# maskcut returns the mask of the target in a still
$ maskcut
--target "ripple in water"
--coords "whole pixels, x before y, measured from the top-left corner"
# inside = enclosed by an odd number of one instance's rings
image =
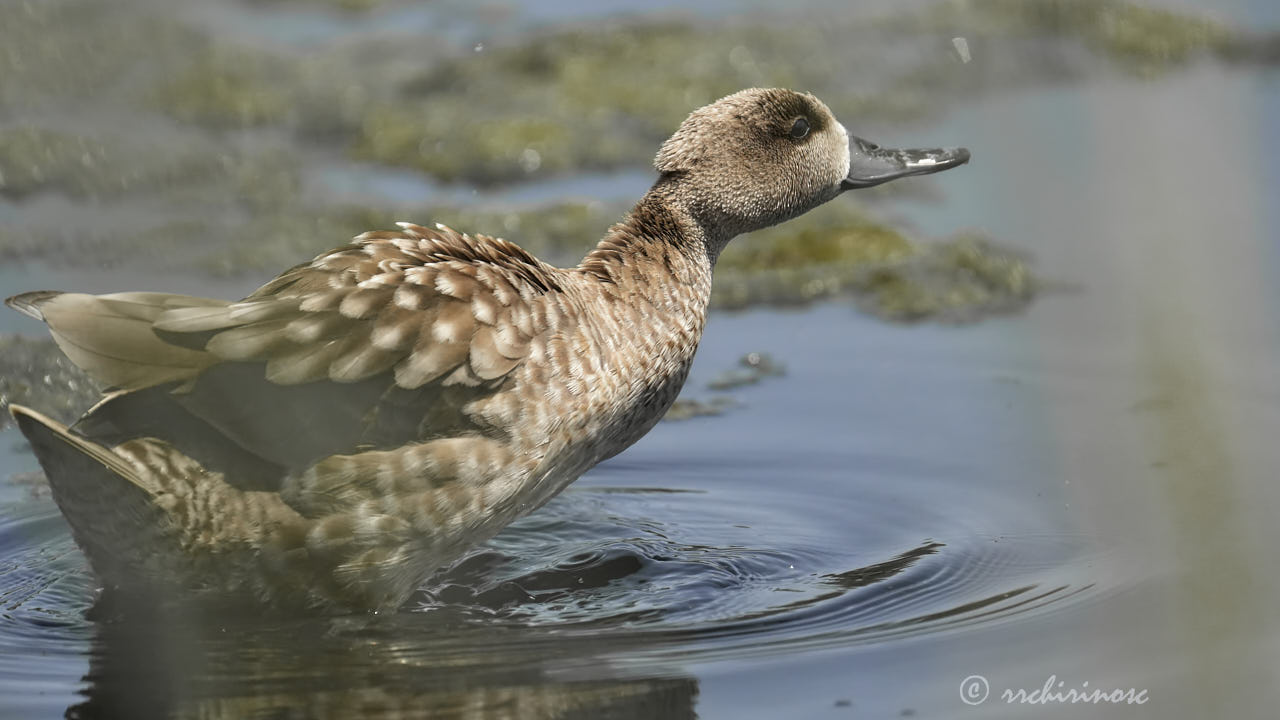
[[[765,536],[735,519],[764,508],[775,515],[787,512],[786,499],[737,498],[735,502],[714,494],[638,488],[596,489],[568,493],[564,500],[513,526],[488,547],[434,578],[417,600],[416,611],[460,610],[477,622],[552,629],[568,634],[614,633],[657,645],[677,645],[680,657],[787,651],[801,647],[869,642],[956,629],[1023,616],[1090,593],[1096,580],[1077,572],[1087,564],[1095,578],[1101,565],[1083,537],[1045,534],[994,537],[972,534],[905,541],[885,548],[883,538],[865,548],[838,547],[852,536],[873,535],[885,529],[884,517],[856,518],[802,501],[791,509],[795,532]],[[862,522],[861,534],[850,530]]]
[[[572,490],[429,582],[405,612],[379,616],[273,619],[196,615],[87,620],[94,584],[51,503],[34,503],[2,520],[0,571],[0,686],[8,711],[29,717],[66,711],[70,717],[408,717],[430,708],[433,716],[473,717],[469,708],[517,707],[519,717],[693,717],[698,683],[681,669],[684,663],[876,642],[1015,621],[1068,606],[1097,592],[1101,562],[1080,537],[1054,535],[984,536],[944,517],[923,517],[900,498],[870,497],[858,513],[825,501],[820,495],[783,492],[606,488],[588,485]],[[911,537],[922,528],[933,528],[937,536]]]
[[[95,632],[85,617],[94,596],[94,586],[84,559],[72,541],[67,527],[51,503],[31,503],[16,511],[10,510],[0,523],[0,695],[6,698],[4,705],[14,716],[37,717],[41,714],[24,712],[40,706],[36,699],[73,698],[75,687],[67,682],[82,673],[86,649]]]

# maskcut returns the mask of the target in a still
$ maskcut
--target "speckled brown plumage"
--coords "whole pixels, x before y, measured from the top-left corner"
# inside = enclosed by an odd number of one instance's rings
[[[70,429],[23,407],[14,411],[51,479],[54,495],[98,574],[110,585],[146,592],[237,597],[278,606],[359,609],[397,607],[426,575],[552,497],[585,470],[632,444],[659,420],[681,389],[703,330],[715,258],[733,235],[788,219],[839,194],[851,161],[844,129],[815,97],[778,89],[740,92],[694,113],[658,154],[656,185],[575,269],[552,268],[506,240],[404,223],[399,230],[371,232],[285,272],[239,303],[143,292],[96,296],[39,292],[10,298],[10,305],[45,321],[68,356],[113,391]],[[798,117],[812,130],[798,137]]]

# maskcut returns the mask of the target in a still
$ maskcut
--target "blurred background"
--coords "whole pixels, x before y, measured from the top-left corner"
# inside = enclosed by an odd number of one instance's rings
[[[1280,6],[1270,0],[1012,0],[744,3],[335,0],[11,0],[0,5],[0,295],[47,288],[96,292],[154,290],[233,298],[360,232],[405,220],[504,237],[555,263],[573,264],[652,183],[651,156],[689,111],[743,87],[784,86],[816,93],[853,133],[889,147],[968,146],[975,159],[965,168],[849,194],[798,220],[736,240],[719,260],[710,326],[684,397],[652,434],[426,586],[407,610],[390,617],[92,619],[93,582],[17,430],[0,425],[0,717],[1007,717],[1272,715],[1280,653],[1279,585],[1270,551],[1278,542],[1280,271]],[[21,401],[71,421],[98,393],[57,351],[37,322],[0,312],[0,405]],[[1148,702],[1082,707],[1050,698],[1020,703],[1016,691],[1141,690]]]

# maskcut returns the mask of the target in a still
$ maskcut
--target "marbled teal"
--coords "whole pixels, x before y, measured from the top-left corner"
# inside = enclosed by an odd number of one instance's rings
[[[65,354],[110,391],[71,428],[24,407],[11,408],[48,476],[56,500],[99,578],[107,587],[150,597],[213,597],[281,607],[342,611],[396,608],[432,572],[543,504],[592,466],[632,445],[665,414],[686,378],[704,326],[716,258],[732,237],[793,218],[851,189],[953,167],[969,160],[966,150],[890,151],[849,136],[825,105],[811,94],[751,88],[694,111],[656,155],[657,181],[644,197],[574,269],[552,267],[506,240],[411,224],[371,233],[288,270],[239,302],[142,292],[99,295],[34,291],[11,298],[8,305],[45,322]]]

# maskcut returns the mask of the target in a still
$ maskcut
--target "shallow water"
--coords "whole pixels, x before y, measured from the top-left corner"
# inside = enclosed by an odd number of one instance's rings
[[[1274,369],[1280,359],[1279,227],[1280,87],[1276,75],[1205,63],[1156,79],[1114,75],[992,95],[958,105],[929,128],[877,128],[878,142],[966,143],[974,164],[938,178],[939,202],[894,201],[889,210],[930,237],[973,226],[1032,256],[1047,289],[1027,312],[967,326],[889,326],[839,301],[804,309],[714,314],[688,387],[691,398],[717,398],[706,384],[748,352],[765,351],[787,368],[784,375],[730,391],[735,404],[721,415],[667,423],[423,588],[403,613],[310,620],[171,616],[104,622],[86,618],[95,586],[52,503],[24,486],[0,486],[0,717],[154,717],[951,717],[1262,717],[1275,712],[1274,668],[1280,663],[1280,585],[1273,571],[1280,388]],[[225,281],[11,265],[0,270],[4,293],[55,285],[89,290],[158,289],[234,297],[264,278]],[[384,200],[431,186],[410,175],[343,166],[312,179],[308,192]],[[1002,700],[1002,690],[1040,688],[1051,678],[1069,688],[1140,688],[1149,702],[1102,708],[1044,701],[1031,707]],[[494,192],[497,202],[536,202],[573,193],[611,201],[637,180],[626,172]],[[34,461],[11,429],[0,434],[0,474],[34,470]],[[1216,11],[1266,26],[1277,21],[1272,4],[1241,2]],[[981,675],[991,694],[978,704],[960,686]],[[4,316],[0,331],[40,332],[36,324]],[[272,5],[283,22],[299,11]],[[463,189],[445,200],[470,202]]]
[[[1021,446],[1018,417],[1038,412],[1009,374],[1020,371],[1003,347],[1017,323],[993,324],[961,334],[947,327],[896,329],[860,315],[846,305],[831,305],[801,313],[758,312],[715,318],[698,367],[729,365],[768,328],[789,373],[739,392],[739,405],[724,416],[663,424],[635,449],[598,468],[559,498],[432,582],[411,603],[407,612],[389,617],[207,625],[207,618],[175,618],[158,628],[83,621],[92,584],[50,501],[29,501],[5,519],[4,555],[13,565],[0,579],[6,622],[3,641],[16,651],[36,637],[44,650],[37,664],[24,659],[0,670],[20,687],[36,677],[61,692],[23,701],[51,715],[68,700],[68,687],[87,695],[83,713],[114,713],[159,702],[177,717],[210,710],[225,716],[268,716],[320,687],[327,691],[306,701],[374,714],[434,703],[489,703],[509,692],[520,702],[562,703],[646,718],[654,702],[692,713],[700,668],[738,662],[760,663],[822,650],[924,641],[1015,623],[1089,603],[1132,584],[1117,553],[1074,528],[1055,481],[1027,482],[1019,453],[1003,453],[981,462],[928,450],[931,444],[962,448],[1001,440]],[[916,356],[931,346],[956,360],[932,377],[913,377],[888,359]],[[1001,423],[956,429],[957,419],[1000,418]],[[863,376],[861,387],[832,392],[850,373]],[[146,679],[147,691],[121,693],[136,678]],[[918,398],[903,402],[903,382],[910,382]],[[921,412],[926,403],[948,411]]]

